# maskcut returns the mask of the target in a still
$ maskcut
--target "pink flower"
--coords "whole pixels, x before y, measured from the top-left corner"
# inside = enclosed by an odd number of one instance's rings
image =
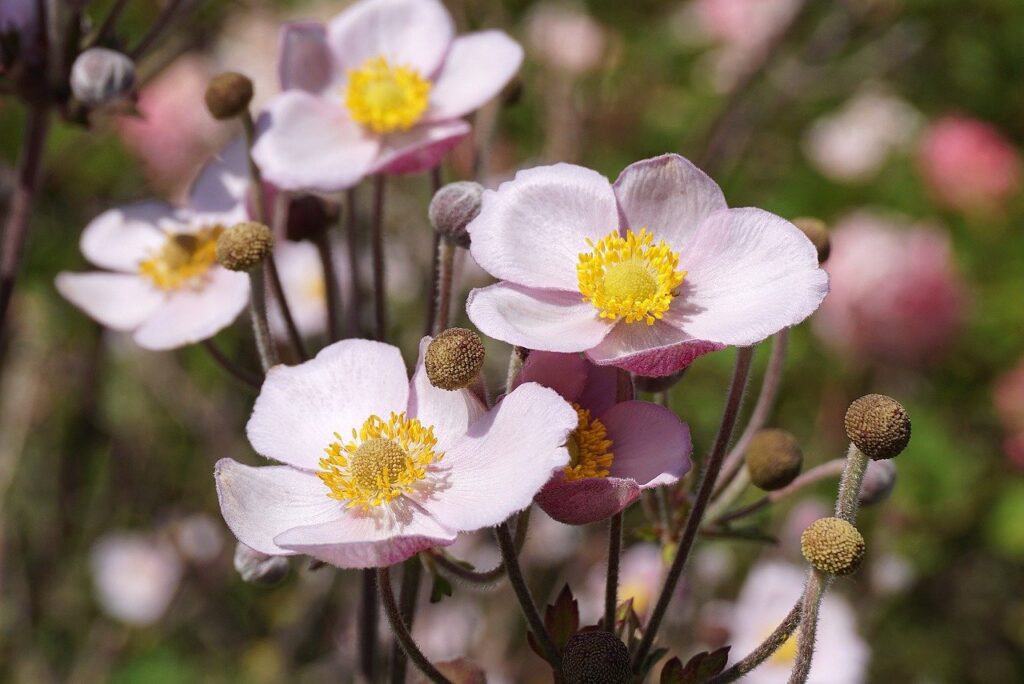
[[[545,2],[538,5],[531,11],[526,28],[531,50],[545,63],[568,74],[579,75],[593,70],[604,56],[607,40],[603,27],[581,8],[559,3]]]
[[[1019,154],[1009,141],[995,128],[981,121],[959,116],[948,116],[937,121],[927,130],[920,143],[918,154],[918,166],[936,200],[944,206],[967,212],[988,212],[999,209],[1011,195],[1019,192],[1021,185],[1021,162]]]
[[[831,293],[813,320],[814,330],[824,342],[843,353],[869,361],[903,364],[925,365],[937,361],[945,351],[962,322],[966,301],[963,283],[953,263],[948,236],[938,229],[927,227],[909,228],[868,213],[857,213],[839,222],[832,235],[831,255],[826,265],[831,278]]]
[[[421,363],[429,338],[422,339],[415,375],[409,383],[399,349],[382,343],[348,339],[325,348],[314,359],[294,367],[276,366],[268,374],[247,427],[248,438],[257,452],[286,464],[253,468],[225,458],[218,462],[215,473],[222,514],[240,542],[262,553],[277,555],[305,554],[339,567],[377,567],[395,564],[429,547],[451,545],[458,533],[493,526],[529,505],[539,488],[570,458],[564,443],[577,421],[576,412],[554,392],[531,382],[520,386],[489,412],[469,390],[449,392],[431,386]]]
[[[461,117],[480,107],[501,90],[519,68],[523,49],[503,32],[491,30],[455,37],[452,18],[438,0],[361,0],[334,18],[326,27],[313,23],[293,23],[283,29],[279,68],[284,92],[266,104],[272,121],[255,146],[253,154],[268,179],[283,188],[334,191],[353,186],[366,175],[378,173],[410,173],[432,168],[471,128]]]
[[[791,223],[758,208],[728,209],[719,186],[687,160],[671,153],[628,166],[613,185],[594,171],[566,163],[524,170],[494,191],[485,191],[480,215],[469,225],[472,255],[479,265],[503,282],[471,292],[467,306],[470,319],[485,334],[512,344],[545,351],[585,352],[591,361],[651,376],[668,375],[686,366],[702,354],[729,346],[749,346],[811,315],[828,291],[827,276],[818,266],[816,251],[808,239]]]
[[[576,409],[579,421],[568,442],[571,461],[537,495],[536,502],[546,513],[559,522],[580,525],[604,519],[623,510],[639,498],[642,490],[676,483],[690,468],[691,441],[688,427],[668,409],[649,402],[617,399],[617,369],[593,365],[580,355],[535,351],[526,360],[519,382],[535,382],[554,389]]]
[[[114,330],[133,331],[135,341],[146,349],[165,350],[208,339],[232,323],[248,302],[249,286],[247,274],[228,271],[216,263],[216,239],[224,228],[245,219],[244,198],[248,183],[244,170],[244,148],[237,144],[229,146],[222,155],[206,165],[193,187],[186,207],[177,208],[158,201],[145,201],[110,210],[93,220],[82,233],[81,248],[85,258],[105,271],[85,273],[59,273],[56,279],[56,288],[66,299],[102,324]]]
[[[1004,430],[1003,450],[1010,462],[1019,469],[1024,469],[1024,359],[1015,368],[1008,371],[997,379],[993,393],[993,401]]]
[[[91,550],[90,561],[93,583],[98,600],[105,613],[120,621],[135,626],[149,625],[159,620],[167,610],[178,587],[183,573],[182,562],[169,544],[140,533],[114,532],[100,538]]]

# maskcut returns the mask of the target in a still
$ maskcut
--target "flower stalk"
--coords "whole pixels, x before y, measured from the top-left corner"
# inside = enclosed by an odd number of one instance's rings
[[[379,591],[384,611],[397,642],[414,665],[432,682],[439,684],[452,684],[451,680],[446,677],[426,658],[413,639],[408,627],[404,622],[400,608],[395,599],[391,584],[390,567],[377,568],[375,583],[379,585]],[[364,675],[369,675],[367,681],[372,683],[372,667],[369,672],[364,668]],[[373,577],[372,571],[365,571]]]

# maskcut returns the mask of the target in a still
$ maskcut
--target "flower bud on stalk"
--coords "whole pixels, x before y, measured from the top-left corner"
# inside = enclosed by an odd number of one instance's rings
[[[911,422],[904,407],[890,397],[878,394],[869,394],[853,402],[847,411],[844,422],[847,435],[853,444],[864,454],[873,460],[893,458],[902,452],[909,442],[911,435]]]
[[[97,107],[118,102],[131,94],[135,86],[135,66],[132,60],[124,54],[109,49],[96,47],[82,52],[74,61],[70,75],[70,87],[75,98],[87,107]]]
[[[460,247],[469,248],[470,238],[466,227],[480,212],[483,187],[477,182],[461,181],[445,185],[436,192],[429,205],[428,216],[431,224],[437,233]]]
[[[567,684],[625,684],[630,681],[630,656],[625,644],[613,634],[603,629],[577,633],[570,638],[563,651],[562,672]]]
[[[253,222],[244,222],[235,225],[223,232],[217,241],[216,254],[218,262],[226,268],[233,271],[246,272],[250,271],[261,263],[271,252],[273,240],[270,229],[261,223]]]
[[[803,457],[799,444],[793,435],[786,431],[778,429],[764,429],[756,433],[752,439],[746,453],[746,466],[752,482],[762,490],[769,491],[780,489],[791,483],[801,471]]]
[[[810,240],[817,250],[819,263],[826,262],[830,254],[830,240],[827,227],[825,223],[819,219],[810,217],[802,217],[793,219],[792,223],[804,233],[806,237]]]
[[[485,351],[480,337],[472,331],[462,328],[449,328],[442,332],[429,343],[425,356],[424,363],[428,378],[433,386],[450,391],[469,387],[476,379],[484,363]]]
[[[226,120],[238,117],[247,112],[253,96],[253,84],[249,78],[237,72],[226,72],[216,76],[210,81],[205,94],[205,101],[208,109],[213,117],[218,120]]]
[[[257,551],[239,542],[236,547],[233,561],[235,569],[243,580],[248,583],[265,586],[271,586],[280,583],[288,573],[289,565],[287,557],[283,556],[270,556]]]
[[[865,543],[861,533],[850,523],[837,517],[828,517],[816,520],[804,530],[800,540],[802,553],[807,561],[816,569],[826,574],[839,576],[851,574],[859,567],[865,552]]]

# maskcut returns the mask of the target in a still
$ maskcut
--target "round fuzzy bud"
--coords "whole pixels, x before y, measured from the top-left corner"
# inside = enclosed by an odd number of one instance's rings
[[[803,458],[801,449],[795,437],[787,431],[776,429],[765,429],[759,431],[754,435],[746,452],[745,459],[748,472],[753,483],[762,490],[771,491],[783,488],[794,480],[800,472]]]
[[[797,226],[813,244],[817,251],[819,263],[824,263],[828,259],[830,252],[830,240],[828,230],[826,224],[819,219],[810,217],[802,217],[793,219],[792,223]]]
[[[817,520],[807,527],[802,534],[800,541],[802,554],[813,567],[821,572],[833,575],[849,575],[859,567],[865,552],[865,542],[859,531],[850,523],[842,519],[834,517],[825,517]]]
[[[460,247],[469,248],[470,238],[466,227],[480,212],[483,188],[479,183],[467,181],[449,183],[437,191],[431,201],[428,211],[430,223],[438,233]]]
[[[234,566],[242,579],[248,583],[266,586],[272,586],[282,581],[288,573],[289,567],[288,558],[284,556],[270,556],[257,551],[239,542],[236,547],[233,560]]]
[[[109,49],[96,47],[82,52],[74,61],[70,75],[70,87],[75,98],[88,107],[95,107],[116,102],[131,94],[135,85],[135,66],[132,60],[124,54]]]
[[[482,341],[475,332],[462,328],[450,328],[443,331],[429,343],[425,356],[424,365],[429,380],[433,386],[447,390],[458,390],[469,386],[476,378],[484,363],[485,351]]]
[[[312,240],[337,221],[340,209],[337,203],[315,195],[303,195],[292,198],[289,202],[288,215],[286,227],[286,233],[287,239],[293,241]]]
[[[260,264],[271,251],[272,247],[272,235],[270,229],[261,223],[253,222],[244,222],[235,225],[223,232],[218,239],[216,247],[216,253],[217,261],[226,268],[233,271],[247,272]]]
[[[888,498],[895,487],[897,475],[895,462],[887,460],[869,461],[859,493],[859,500],[861,504],[866,506],[882,502]]]
[[[667,390],[674,386],[685,374],[688,368],[685,368],[681,370],[666,376],[654,377],[650,377],[635,375],[633,377],[635,388],[639,391],[655,393]]]
[[[232,119],[241,115],[246,111],[253,97],[253,84],[249,78],[237,72],[224,72],[212,78],[207,87],[205,95],[205,101],[208,109],[214,118],[220,120]]]
[[[848,437],[861,452],[870,458],[876,460],[893,458],[902,452],[909,442],[911,435],[911,423],[906,411],[899,403],[890,397],[878,394],[869,394],[858,399],[851,404],[845,416],[845,429]]]
[[[567,684],[626,684],[631,680],[629,651],[623,642],[613,634],[602,629],[574,634],[567,642],[563,652],[562,672]]]

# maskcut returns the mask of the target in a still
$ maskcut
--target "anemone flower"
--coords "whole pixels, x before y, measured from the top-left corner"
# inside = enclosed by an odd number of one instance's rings
[[[670,375],[702,354],[732,346],[749,346],[808,317],[827,294],[827,275],[818,266],[816,250],[804,234],[790,222],[758,208],[728,209],[719,186],[685,158],[671,154],[631,164],[613,185],[595,171],[565,163],[524,170],[494,191],[484,191],[480,215],[469,225],[472,255],[479,265],[502,282],[471,292],[467,307],[470,319],[486,335],[525,348],[561,352],[585,352],[594,364],[612,365],[646,376]]]
[[[339,14],[325,26],[314,23],[295,23],[284,27],[278,64],[283,92],[266,103],[270,124],[254,146],[254,156],[268,180],[283,188],[335,191],[356,185],[365,175],[381,173],[411,173],[432,168],[471,128],[461,117],[482,106],[502,89],[518,69],[524,55],[520,46],[501,31],[488,30],[455,37],[452,18],[438,0],[362,0]]]
[[[569,462],[566,440],[578,422],[575,411],[553,391],[530,382],[519,386],[489,412],[469,390],[445,391],[430,385],[423,367],[423,356],[430,338],[423,338],[415,374],[410,384],[398,348],[365,340],[345,340],[326,347],[313,359],[295,367],[276,366],[268,373],[246,431],[256,451],[285,465],[250,467],[225,458],[218,462],[215,474],[222,515],[240,542],[262,553],[277,555],[305,554],[341,568],[384,567],[401,561],[428,547],[451,545],[458,533],[496,525],[527,506],[554,470]]]

